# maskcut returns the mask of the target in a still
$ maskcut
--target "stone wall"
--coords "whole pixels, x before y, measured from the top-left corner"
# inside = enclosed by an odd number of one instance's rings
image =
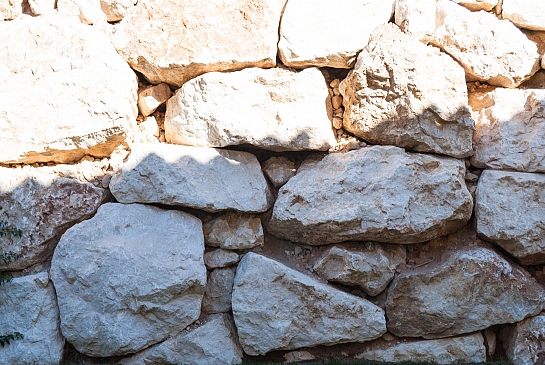
[[[0,365],[57,364],[62,360],[130,364],[237,364],[247,361],[298,361],[334,359],[365,359],[390,362],[427,361],[443,364],[478,363],[506,357],[516,365],[543,364],[545,357],[545,78],[545,7],[540,0],[229,0],[0,0],[0,229],[0,272],[14,278],[0,286],[0,337],[19,331],[24,337],[0,349]]]

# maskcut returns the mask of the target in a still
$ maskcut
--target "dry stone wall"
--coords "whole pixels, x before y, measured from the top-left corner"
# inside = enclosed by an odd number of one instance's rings
[[[506,357],[515,365],[542,365],[545,360],[545,102],[545,6],[541,0],[316,0],[179,0],[0,0],[0,338],[15,338],[0,348],[0,365],[53,365],[65,360],[134,365],[169,364],[228,365],[254,361],[292,362],[363,359],[386,362],[426,361],[441,364],[480,363]]]

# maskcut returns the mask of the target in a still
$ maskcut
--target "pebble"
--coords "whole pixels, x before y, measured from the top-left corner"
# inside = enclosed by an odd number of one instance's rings
[[[342,105],[343,97],[339,95],[336,95],[332,97],[332,103],[333,109],[337,109],[341,107]]]
[[[333,126],[335,129],[339,129],[342,128],[343,124],[343,119],[342,119],[338,117],[334,117],[332,122]]]

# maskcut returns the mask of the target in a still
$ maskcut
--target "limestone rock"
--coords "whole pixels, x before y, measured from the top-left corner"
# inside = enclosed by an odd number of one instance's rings
[[[178,211],[166,211],[158,208],[135,204],[128,205],[109,203],[100,207],[94,217],[71,228],[63,235],[55,251],[51,265],[51,275],[57,293],[61,320],[61,329],[64,336],[78,351],[88,356],[103,357],[126,354],[139,351],[178,332],[199,318],[206,281],[206,270],[203,260],[204,243],[201,221],[186,213]]]
[[[486,352],[483,335],[479,332],[471,335],[460,337],[402,343],[383,349],[371,350],[363,352],[358,358],[374,361],[393,363],[418,362],[428,362],[436,364],[457,364],[480,363],[486,362]]]
[[[397,275],[389,286],[386,304],[386,310],[388,318],[388,330],[397,336],[422,337],[429,339],[448,337],[484,329],[496,324],[514,323],[522,320],[526,317],[538,314],[545,306],[545,291],[530,275],[520,268],[510,263],[492,250],[482,247],[463,249],[450,253],[445,259],[433,266],[408,271]]]
[[[545,336],[545,315],[542,314],[535,317],[529,318],[514,325],[507,331],[507,336],[503,339],[506,346],[506,353],[507,357],[513,364],[522,365],[537,365],[543,362],[545,358],[545,349],[543,346],[543,339]]]
[[[304,361],[314,360],[315,358],[316,357],[309,352],[307,351],[293,351],[287,353],[283,356],[286,361],[286,362],[290,363]]]
[[[133,10],[136,0],[100,0],[101,9],[107,17],[107,22],[114,22],[122,20],[126,16]]]
[[[478,234],[488,240],[496,243],[519,260],[524,265],[535,265],[545,263],[545,175],[540,174],[500,171],[484,170],[478,184],[475,208],[475,212]]]
[[[504,169],[511,169],[524,172],[545,172],[545,141],[542,137],[542,132],[545,128],[545,116],[543,110],[545,106],[545,90],[512,90],[498,88],[489,92],[478,92],[470,94],[469,102],[473,110],[473,116],[476,122],[476,131],[473,138],[475,153],[471,160],[473,165],[481,168]]]
[[[367,44],[371,32],[378,26],[387,23],[392,16],[394,0],[375,1],[371,0],[360,1],[356,0],[338,0],[333,2],[326,0],[313,0],[311,7],[306,0],[289,0],[284,10],[280,27],[280,40],[278,44],[279,55],[284,65],[292,67],[306,67],[310,66],[344,68],[351,68],[357,55]]]
[[[285,157],[281,156],[282,157],[273,157],[266,161],[262,164],[262,169],[265,175],[271,182],[275,188],[279,188],[285,184],[290,178],[294,176],[296,172],[295,165],[292,161]]]
[[[420,40],[425,42],[431,36],[435,29],[436,4],[436,0],[396,0],[395,5],[395,24],[397,24],[404,33],[407,33]]]
[[[22,14],[22,0],[0,0],[0,21],[10,20],[14,19],[18,17]]]
[[[154,85],[163,82],[179,87],[189,80],[207,72],[220,71],[232,71],[250,67],[259,67],[266,68],[275,66],[278,37],[278,26],[285,0],[236,0],[232,1],[168,0],[140,1],[135,9],[120,25],[114,36],[114,44],[124,59],[136,70],[140,72]]]
[[[171,94],[170,88],[167,84],[163,83],[158,85],[148,87],[144,89],[138,93],[138,107],[141,114],[146,117],[153,113],[160,105],[164,103],[170,98]]]
[[[207,268],[210,269],[225,267],[235,264],[240,260],[239,255],[235,252],[227,250],[222,249],[218,249],[213,251],[209,252],[204,255],[204,261]]]
[[[67,17],[77,18],[81,23],[89,25],[105,23],[108,20],[101,8],[101,0],[57,0],[57,10],[59,15]]]
[[[509,20],[520,28],[524,28],[532,30],[545,30],[545,15],[543,7],[543,3],[539,0],[502,0],[502,17]]]
[[[218,315],[220,314],[207,317],[204,324],[194,329],[188,329],[176,335],[157,345],[143,351],[129,358],[119,361],[123,365],[142,365],[155,364],[176,365],[181,364],[204,365],[226,365],[241,364],[243,353],[238,344],[236,338],[235,329],[227,315]]]
[[[272,195],[255,156],[245,152],[181,146],[166,144],[134,144],[128,160],[110,181],[110,191],[120,203],[156,203],[189,207],[212,212],[231,209],[247,212],[263,212],[269,209],[272,204]]]
[[[231,310],[232,294],[235,273],[232,268],[219,268],[212,271],[209,275],[205,293],[202,305],[202,311],[207,314],[228,312]]]
[[[206,243],[211,246],[216,247],[220,247],[224,249],[250,249],[264,244],[264,236],[261,221],[258,217],[248,215],[232,213],[227,213],[216,218],[211,221],[206,223],[203,227]]]
[[[327,86],[320,71],[314,68],[304,70],[298,73],[284,69],[277,68],[264,70],[257,67],[229,73],[207,73],[188,82],[168,101],[165,119],[165,134],[167,142],[185,145],[213,147],[223,147],[232,145],[249,144],[262,148],[278,151],[293,150],[327,150],[335,144],[335,140],[325,101],[328,97]]]
[[[520,30],[509,21],[497,19],[495,15],[483,11],[473,12],[449,0],[438,0],[436,20],[437,27],[431,40],[432,44],[439,47],[461,64],[465,71],[468,81],[485,81],[492,85],[496,85],[509,88],[515,88],[532,75],[539,69],[539,57],[535,44],[528,40]]]
[[[452,0],[455,2],[463,6],[471,11],[478,11],[483,10],[488,12],[498,5],[498,0]]]
[[[247,253],[238,266],[233,293],[233,312],[241,345],[248,355],[262,355],[273,350],[288,350],[319,345],[330,345],[349,342],[359,342],[368,341],[379,337],[386,332],[385,319],[383,310],[366,300],[343,292],[321,283],[301,273],[272,260],[254,253]]]
[[[55,5],[56,1],[54,0],[28,0],[28,3],[31,10],[34,15],[50,15],[54,13],[55,11]]]
[[[61,334],[59,326],[59,312],[56,301],[55,290],[50,282],[48,272],[41,272],[37,274],[15,278],[10,283],[1,283],[0,294],[0,335],[17,332],[21,333],[25,338],[13,341],[8,345],[0,348],[0,365],[58,365],[63,356],[64,340]]]
[[[0,151],[0,163],[75,162],[86,155],[97,157],[108,157],[117,146],[126,141],[136,121],[136,93],[137,83],[135,74],[119,56],[106,37],[91,27],[76,23],[62,22],[53,18],[36,18],[26,17],[20,20],[0,23],[0,79],[0,130],[2,137],[2,147]]]
[[[375,296],[382,292],[393,278],[398,265],[405,263],[405,247],[401,246],[393,246],[385,248],[379,245],[373,245],[375,249],[370,252],[364,252],[348,250],[335,246],[327,251],[324,257],[315,264],[314,269],[318,274],[327,280],[347,285],[356,285],[360,287],[370,296]]]
[[[419,41],[403,34],[395,25],[389,25],[378,29],[369,45],[359,55],[354,69],[340,85],[340,90],[345,108],[343,125],[346,130],[367,141],[377,144],[393,145],[413,149],[419,152],[430,152],[444,154],[459,158],[466,157],[472,154],[472,136],[475,129],[467,102],[467,91],[463,69],[450,57],[440,52],[437,48],[426,46]]]
[[[473,204],[472,198],[465,185],[465,167],[463,162],[452,158],[406,153],[400,148],[388,146],[374,146],[344,153],[329,154],[320,159],[308,159],[301,165],[296,176],[280,189],[267,230],[277,237],[313,245],[336,243],[349,240],[369,240],[393,243],[411,243],[422,242],[452,233],[463,226],[471,216]]]
[[[90,183],[71,178],[66,178],[53,173],[16,169],[0,167],[0,221],[4,221],[9,227],[21,230],[21,237],[6,235],[0,239],[0,253],[13,253],[19,256],[17,260],[6,263],[0,261],[1,270],[12,269],[22,269],[44,261],[51,256],[60,235],[70,226],[93,215],[101,204],[105,202],[109,195],[107,190],[95,186]]]

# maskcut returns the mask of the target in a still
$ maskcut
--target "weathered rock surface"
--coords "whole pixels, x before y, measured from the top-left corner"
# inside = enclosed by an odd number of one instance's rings
[[[135,10],[121,23],[114,37],[114,44],[124,59],[136,70],[140,72],[154,85],[163,82],[179,87],[189,80],[206,72],[219,71],[232,71],[250,67],[259,67],[266,68],[275,66],[278,37],[278,26],[285,0],[244,0],[204,2],[197,0],[174,1],[170,0],[152,0],[138,3]]]
[[[543,10],[543,3],[539,0],[502,0],[502,17],[509,20],[520,28],[524,28],[532,30],[545,30],[545,14]]]
[[[0,152],[0,163],[75,162],[86,155],[101,157],[109,156],[116,147],[127,140],[127,136],[135,124],[136,114],[136,77],[134,73],[117,53],[107,38],[91,27],[75,23],[61,22],[52,18],[36,18],[26,17],[20,20],[0,23],[0,61],[0,83],[0,132],[2,136],[2,148]]]
[[[278,46],[279,55],[284,65],[292,67],[306,67],[310,66],[344,68],[351,68],[357,55],[367,44],[371,32],[378,26],[387,23],[392,16],[394,0],[375,1],[339,0],[333,2],[326,0],[314,0],[311,7],[306,0],[289,0],[284,10],[280,27],[280,40]]]
[[[374,361],[394,363],[415,362],[428,362],[436,364],[455,364],[482,363],[486,362],[486,351],[482,334],[480,332],[475,334],[461,337],[402,343],[383,349],[366,351],[356,357]]]
[[[382,292],[393,278],[398,265],[405,264],[405,247],[401,246],[395,246],[383,247],[379,245],[373,245],[374,249],[369,252],[354,251],[335,246],[326,252],[325,256],[315,264],[314,269],[319,275],[329,281],[336,282],[347,285],[356,285],[360,287],[370,296],[375,296]]]
[[[395,5],[395,24],[397,24],[404,33],[407,33],[422,41],[427,41],[435,30],[436,4],[436,0],[396,0]]]
[[[545,291],[530,275],[518,267],[511,264],[492,250],[482,247],[463,249],[453,252],[435,266],[427,268],[420,268],[397,275],[389,286],[386,307],[388,319],[388,330],[397,336],[422,337],[430,339],[447,337],[481,330],[496,324],[514,323],[522,320],[526,317],[538,314],[545,306]]]
[[[122,20],[126,16],[131,13],[134,8],[136,1],[134,0],[100,0],[101,9],[107,17],[107,22],[114,22]]]
[[[208,314],[230,312],[232,305],[232,294],[235,272],[233,268],[219,268],[214,270],[209,274],[205,294],[203,298],[202,309],[203,312]]]
[[[482,10],[486,11],[490,11],[495,7],[497,6],[498,2],[498,0],[452,0],[455,2],[463,6],[471,11],[478,11]]]
[[[504,169],[511,169],[526,172],[545,172],[545,140],[541,137],[545,127],[545,90],[512,90],[497,88],[492,91],[470,93],[469,102],[473,110],[473,116],[476,122],[476,131],[473,138],[475,153],[471,160],[472,164],[481,168]]]
[[[285,157],[281,156],[282,157],[273,157],[263,163],[262,168],[265,175],[271,182],[276,189],[284,185],[290,178],[294,176],[296,172],[295,165],[292,161]]]
[[[437,46],[449,54],[462,65],[466,73],[466,78],[470,81],[485,81],[490,84],[510,88],[516,87],[536,72],[539,68],[539,57],[536,46],[515,26],[510,21],[497,19],[495,15],[485,12],[472,12],[449,0],[438,0],[437,5],[437,28],[431,40],[432,44]]]
[[[22,0],[0,0],[0,21],[10,20],[14,19],[18,17],[22,14]]]
[[[328,97],[327,86],[320,71],[315,68],[306,69],[298,73],[281,68],[267,69],[251,68],[231,73],[207,73],[188,82],[168,101],[165,119],[165,135],[167,142],[186,145],[213,147],[222,147],[231,145],[250,144],[258,147],[277,151],[294,150],[327,150],[336,143],[328,114],[326,101]]]
[[[37,274],[15,278],[10,283],[1,283],[0,296],[0,335],[17,332],[21,333],[24,337],[0,348],[0,365],[32,365],[36,364],[51,365],[58,365],[63,355],[64,340],[59,329],[59,314],[55,294],[55,290],[50,282],[48,272],[42,272]]]
[[[245,212],[263,212],[269,209],[272,203],[272,196],[258,161],[254,155],[244,152],[172,145],[168,144],[136,144],[131,146],[132,150],[128,160],[110,181],[110,191],[120,203],[157,203],[190,207],[212,212],[232,209]]]
[[[310,158],[301,165],[296,176],[280,189],[267,230],[277,237],[313,245],[336,243],[349,240],[369,240],[393,243],[411,243],[422,242],[452,233],[463,226],[471,216],[473,200],[464,183],[465,167],[463,162],[451,158],[407,153],[399,148],[388,146],[375,146],[340,154],[330,154],[318,160]]]
[[[475,213],[477,225],[477,232],[486,239],[494,242],[521,261],[522,265],[533,265],[545,263],[545,175],[540,174],[500,171],[484,170],[478,184],[475,206]]]
[[[89,356],[104,357],[125,354],[139,351],[176,333],[199,318],[206,281],[206,270],[203,260],[204,243],[201,221],[187,213],[172,211],[137,204],[127,205],[110,203],[101,206],[94,217],[71,228],[63,235],[55,251],[51,266],[51,274],[58,298],[61,320],[61,329],[64,336],[80,352]]]
[[[144,89],[138,93],[138,107],[141,114],[146,117],[153,113],[160,105],[164,103],[170,98],[171,94],[170,88],[167,84],[163,83],[158,85],[148,87]]]
[[[264,236],[261,221],[258,217],[242,214],[228,213],[218,217],[203,225],[205,240],[208,245],[215,247],[220,247],[224,249],[250,249],[264,244]]]
[[[226,365],[241,364],[243,353],[238,344],[236,338],[235,329],[227,315],[218,315],[220,314],[207,317],[204,324],[194,329],[188,329],[176,335],[157,345],[143,351],[127,359],[121,360],[120,363],[124,365],[144,365],[153,364],[176,365],[181,364],[204,365]]]
[[[57,0],[57,10],[59,15],[66,17],[78,19],[81,23],[89,25],[105,23],[107,20],[106,13],[105,15],[101,8],[101,0]]]
[[[210,269],[216,268],[225,267],[235,264],[239,261],[239,254],[235,252],[227,250],[222,249],[219,249],[209,252],[204,255],[204,261],[207,268]]]
[[[545,315],[543,314],[534,317],[525,319],[508,329],[506,338],[504,338],[507,358],[514,364],[521,365],[537,365],[543,362],[545,358],[545,349],[543,345],[543,339],[545,336]]]
[[[1,270],[14,269],[22,269],[44,261],[52,255],[60,234],[70,226],[93,215],[101,204],[105,202],[109,195],[107,190],[95,186],[90,183],[70,178],[65,178],[53,173],[41,172],[0,167],[0,221],[4,221],[13,229],[21,229],[22,236],[7,235],[0,239],[0,253],[15,253],[19,259],[7,263],[0,261]]]
[[[386,330],[384,314],[383,310],[364,299],[343,292],[323,284],[301,273],[272,260],[254,253],[247,253],[238,266],[233,293],[233,312],[241,345],[248,355],[261,355],[273,350],[281,349],[287,350],[310,346],[335,344],[349,342],[362,342],[380,337]]]
[[[28,0],[28,3],[31,10],[34,15],[50,15],[54,13],[55,11],[55,7],[56,1],[54,0]]]
[[[437,48],[426,46],[419,41],[404,34],[394,25],[390,24],[378,29],[369,44],[359,55],[354,69],[340,85],[340,91],[343,96],[343,104],[345,108],[343,126],[348,131],[372,143],[391,145],[413,149],[419,152],[430,152],[444,154],[460,158],[472,155],[472,136],[475,128],[467,102],[467,88],[465,83],[464,70],[450,57],[440,52]]]

